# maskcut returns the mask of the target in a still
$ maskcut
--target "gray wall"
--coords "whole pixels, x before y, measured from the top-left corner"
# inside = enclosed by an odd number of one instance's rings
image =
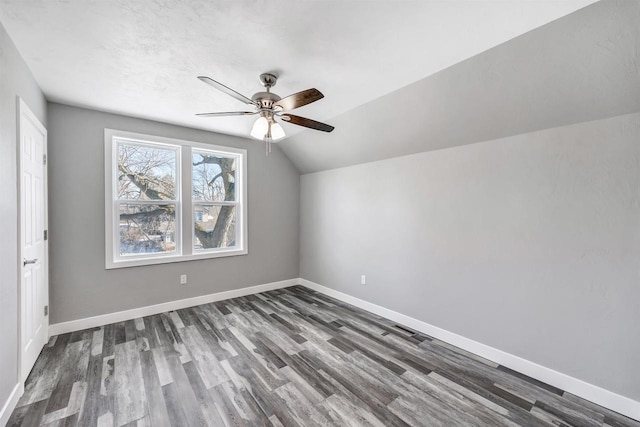
[[[276,146],[269,157],[265,157],[263,144],[256,141],[58,104],[49,103],[49,151],[50,269],[51,323],[55,323],[191,297],[299,277],[299,175],[294,167]],[[104,211],[104,128],[114,129],[248,149],[248,211],[249,255],[112,270],[105,270]],[[189,282],[186,286],[179,286],[179,275],[187,273]]]
[[[0,347],[0,407],[2,407],[18,380],[18,306],[19,266],[18,255],[19,247],[18,220],[17,167],[18,163],[17,152],[18,143],[16,133],[17,119],[16,96],[22,97],[42,123],[46,125],[46,100],[3,26],[0,23],[0,234],[2,241],[0,248],[0,336],[2,340]]]
[[[388,308],[537,363],[636,400],[640,400],[640,338],[640,187],[640,114],[636,113],[464,146],[422,153],[301,176],[301,277]],[[360,274],[367,274],[367,286],[360,285]]]

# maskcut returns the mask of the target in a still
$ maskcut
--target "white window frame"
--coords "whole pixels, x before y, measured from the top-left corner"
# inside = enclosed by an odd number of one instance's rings
[[[248,254],[247,187],[247,150],[190,141],[109,129],[105,129],[105,268],[111,269],[215,258]],[[176,198],[175,202],[176,206],[176,251],[171,253],[151,253],[140,255],[119,256],[120,243],[119,228],[119,205],[126,202],[117,200],[117,185],[115,172],[117,165],[117,141],[128,142],[143,145],[166,148],[175,148],[177,152],[176,179]],[[236,201],[232,203],[236,208],[236,246],[229,248],[215,248],[203,250],[194,250],[194,219],[193,209],[194,205],[204,205],[215,206],[229,204],[229,202],[192,202],[192,153],[194,149],[198,151],[205,151],[209,154],[236,157]],[[135,204],[158,204],[158,201],[131,201]]]

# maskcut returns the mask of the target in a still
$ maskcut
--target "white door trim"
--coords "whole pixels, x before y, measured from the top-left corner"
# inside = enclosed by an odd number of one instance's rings
[[[22,314],[22,293],[24,276],[23,271],[24,266],[23,263],[24,234],[22,231],[22,220],[23,216],[22,203],[22,195],[23,189],[22,176],[23,172],[22,139],[23,133],[22,124],[23,118],[29,120],[44,136],[44,140],[43,153],[46,159],[47,153],[47,130],[28,106],[21,97],[17,97],[16,101],[17,119],[16,127],[17,131],[18,181],[17,201],[18,211],[18,228],[20,236],[20,242],[18,250],[18,264],[20,275],[20,285],[18,291],[18,382],[23,384],[26,379],[23,369]],[[49,246],[48,239],[44,241],[44,256],[42,262],[44,298],[45,305],[49,306],[49,281],[48,274],[49,261],[48,250]],[[48,168],[46,161],[44,165],[43,187],[44,193],[44,229],[48,231],[48,178],[47,180]],[[43,323],[44,331],[44,340],[48,339],[49,316],[46,315]]]

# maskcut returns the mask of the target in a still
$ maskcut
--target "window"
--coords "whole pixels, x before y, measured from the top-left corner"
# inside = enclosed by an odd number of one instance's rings
[[[106,204],[105,208],[106,242],[106,269],[247,254],[246,225],[246,151],[242,150],[199,143],[105,129],[105,160]]]

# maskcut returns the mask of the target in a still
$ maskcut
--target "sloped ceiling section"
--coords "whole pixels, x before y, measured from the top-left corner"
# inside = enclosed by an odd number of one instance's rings
[[[329,122],[337,127],[332,134],[305,132],[284,141],[280,145],[303,174],[414,153],[473,143],[559,126],[640,111],[640,1],[606,0],[594,4],[518,37],[415,83],[333,118]]]
[[[283,96],[316,86],[326,98],[301,110],[299,114],[319,120],[328,119],[409,84],[587,5],[595,0],[557,0],[551,1],[507,0],[458,1],[440,0],[368,1],[352,0],[275,1],[261,0],[120,0],[98,1],[76,0],[0,0],[0,18],[48,98],[52,101],[247,137],[255,117],[199,118],[194,115],[200,112],[241,110],[245,105],[197,81],[196,75],[207,75],[249,96],[262,89],[257,76],[264,71],[274,71],[281,75],[274,91]],[[287,135],[293,135],[305,128],[284,124]]]

